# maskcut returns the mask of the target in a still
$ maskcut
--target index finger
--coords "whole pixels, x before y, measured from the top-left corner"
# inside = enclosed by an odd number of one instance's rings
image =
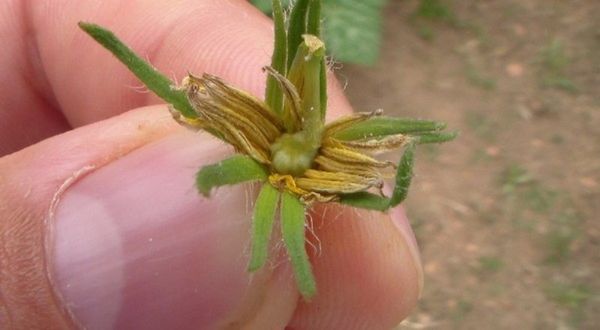
[[[185,1],[177,3],[160,1],[127,2],[109,1],[96,8],[89,6],[73,6],[72,2],[60,1],[49,4],[50,8],[34,7],[32,16],[34,24],[40,32],[37,39],[40,55],[44,63],[53,63],[44,67],[52,89],[64,115],[72,125],[78,126],[109,117],[129,109],[161,101],[149,93],[143,93],[136,88],[142,85],[129,71],[110,54],[78,29],[77,21],[90,21],[109,28],[136,52],[144,57],[158,69],[175,80],[181,78],[188,72],[208,72],[219,76],[227,81],[262,98],[265,80],[260,68],[269,63],[272,49],[272,24],[268,19],[245,1]],[[47,13],[49,9],[51,13],[60,13],[61,19],[53,19]]]

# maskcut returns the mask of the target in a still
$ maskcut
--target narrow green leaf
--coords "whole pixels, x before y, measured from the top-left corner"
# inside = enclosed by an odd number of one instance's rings
[[[202,195],[209,196],[211,189],[219,186],[236,184],[247,181],[251,181],[266,180],[268,173],[266,169],[260,164],[250,157],[243,155],[235,155],[218,163],[202,167],[197,174],[196,181],[197,188]]]
[[[145,61],[138,56],[115,36],[112,32],[95,24],[80,22],[79,24],[80,28],[107,49],[132,71],[144,84],[158,96],[171,105],[184,116],[190,118],[196,118],[197,114],[188,101],[186,96],[183,91],[179,91],[172,88],[173,83],[167,78]]]
[[[446,123],[425,120],[421,120],[406,118],[398,118],[392,117],[381,116],[374,117],[349,127],[334,134],[335,138],[348,141],[353,140],[369,138],[376,138],[396,134],[401,134],[438,131],[446,127]]]
[[[297,0],[293,6],[289,16],[288,35],[288,53],[287,64],[288,68],[291,67],[293,61],[299,46],[302,42],[302,35],[306,33],[307,16],[309,0]]]
[[[386,211],[390,206],[390,199],[366,192],[359,192],[357,193],[342,195],[339,202],[343,204],[365,209],[381,211]]]
[[[249,271],[255,271],[262,267],[267,260],[269,248],[269,243],[271,236],[275,214],[278,204],[280,194],[278,190],[268,183],[264,183],[255,203],[252,227],[252,248],[251,257],[248,268]]]
[[[282,193],[281,212],[281,223],[283,239],[290,257],[298,288],[299,291],[304,298],[308,300],[316,293],[316,285],[311,266],[305,247],[305,207],[295,196],[287,192]]]
[[[287,36],[285,28],[285,21],[281,3],[281,0],[272,0],[274,28],[274,49],[272,57],[271,67],[285,77],[287,70]],[[265,99],[267,104],[275,113],[280,114],[283,110],[283,93],[278,85],[278,83],[272,75],[268,75],[267,80],[267,85]]]
[[[412,172],[414,161],[415,143],[408,144],[404,153],[400,161],[397,171],[396,178],[396,182],[394,190],[390,199],[390,207],[393,207],[401,203],[407,196],[412,177]]]
[[[434,143],[441,143],[450,141],[454,139],[458,136],[458,132],[437,132],[435,133],[428,133],[418,134],[417,136],[418,138],[417,143],[421,144]]]

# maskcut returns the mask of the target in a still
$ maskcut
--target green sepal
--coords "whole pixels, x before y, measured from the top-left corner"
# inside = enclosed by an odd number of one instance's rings
[[[263,266],[268,257],[269,246],[275,215],[277,208],[280,195],[279,191],[270,184],[265,182],[255,202],[252,224],[252,237],[251,258],[247,269],[252,272],[257,270]]]
[[[406,149],[399,163],[395,179],[395,185],[394,190],[391,197],[389,206],[393,207],[399,204],[406,198],[412,178],[413,173],[414,157],[415,149],[416,147],[414,142],[407,145]]]
[[[445,128],[447,124],[434,121],[412,119],[408,118],[400,118],[381,116],[373,117],[362,122],[357,123],[345,129],[339,131],[334,134],[335,138],[348,141],[369,138],[377,138],[397,134],[420,133],[435,132]]]
[[[385,197],[380,196],[367,192],[358,192],[356,193],[340,195],[339,203],[355,207],[371,210],[381,211],[383,212],[388,210],[390,206],[390,199]]]
[[[272,56],[271,67],[282,75],[285,76],[287,72],[287,34],[285,28],[285,18],[280,0],[272,0],[274,28],[274,48]],[[276,114],[281,114],[283,110],[283,94],[276,79],[272,75],[268,75],[267,80],[267,84],[265,96],[265,102]]]
[[[290,258],[298,289],[305,300],[309,300],[316,292],[316,284],[307,252],[305,246],[305,206],[297,197],[287,192],[282,193],[281,210],[281,226],[283,239],[287,249]]]
[[[395,179],[395,185],[394,190],[390,198],[380,196],[367,192],[363,192],[341,195],[340,198],[339,203],[355,207],[371,210],[375,210],[384,212],[400,204],[407,196],[412,177],[412,171],[414,163],[414,155],[416,144],[417,143],[413,142],[408,144],[404,153],[399,163]]]
[[[78,22],[79,27],[113,54],[151,90],[158,96],[165,101],[170,104],[185,117],[190,118],[196,118],[197,114],[188,101],[184,92],[179,90],[173,89],[173,82],[167,78],[145,61],[138,56],[110,31],[92,23]]]
[[[425,133],[416,135],[418,144],[439,143],[447,142],[453,140],[458,136],[458,132],[435,132],[433,133]]]
[[[262,165],[249,156],[241,155],[235,155],[218,163],[202,167],[196,177],[196,185],[199,192],[206,197],[208,197],[212,188],[227,185],[232,185],[247,181],[253,181],[266,180],[268,176],[268,172]]]

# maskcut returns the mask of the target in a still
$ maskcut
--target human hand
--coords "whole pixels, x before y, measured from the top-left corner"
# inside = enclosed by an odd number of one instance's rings
[[[312,214],[313,242],[321,241],[319,253],[309,247],[319,292],[309,304],[299,298],[284,251],[273,244],[271,263],[254,275],[246,272],[250,227],[249,186],[221,187],[209,200],[200,196],[193,186],[194,173],[203,165],[223,159],[228,151],[224,145],[205,134],[190,133],[175,124],[164,105],[151,94],[127,87],[140,84],[120,63],[77,28],[77,21],[91,21],[108,27],[162,71],[181,77],[188,71],[214,73],[234,85],[262,96],[265,78],[260,68],[268,63],[272,45],[270,21],[244,1],[190,1],[177,2],[161,1],[75,3],[67,1],[7,2],[0,10],[0,32],[5,50],[0,57],[0,152],[5,155],[0,162],[0,328],[61,328],[77,325],[92,329],[117,328],[240,328],[275,329],[390,328],[404,318],[416,302],[422,277],[416,244],[401,208],[390,211],[389,215],[331,205],[317,207]],[[330,86],[330,115],[351,111],[338,86]]]

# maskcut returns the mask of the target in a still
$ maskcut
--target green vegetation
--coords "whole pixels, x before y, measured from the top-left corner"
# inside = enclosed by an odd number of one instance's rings
[[[500,258],[493,256],[483,256],[479,258],[479,267],[483,272],[488,273],[494,273],[500,271],[504,266],[504,262]]]
[[[490,142],[495,140],[497,131],[497,128],[493,121],[486,114],[481,111],[473,111],[466,114],[465,120],[467,125],[478,137]]]
[[[495,89],[496,85],[496,80],[484,73],[470,61],[467,62],[465,69],[465,74],[469,83],[474,86],[479,87],[485,90],[491,90]]]
[[[591,289],[584,285],[578,284],[553,283],[547,287],[545,291],[548,297],[558,304],[564,307],[573,308],[580,308],[592,295]]]
[[[452,318],[455,322],[459,322],[463,320],[467,314],[469,314],[473,309],[473,304],[466,300],[462,299],[458,301],[458,302],[454,309],[452,311]]]
[[[551,264],[559,264],[569,259],[570,254],[573,243],[580,235],[579,225],[581,221],[575,211],[570,209],[569,209],[560,212],[551,218],[551,227],[546,236],[546,257],[545,261]]]
[[[540,52],[539,60],[541,65],[540,76],[542,86],[561,89],[570,92],[577,92],[578,89],[574,82],[567,77],[566,71],[571,61],[570,60],[566,53],[562,42],[558,39],[554,39],[545,47]]]
[[[572,326],[577,327],[582,321],[584,317],[584,308],[586,304],[594,295],[591,289],[587,286],[583,284],[576,284],[560,282],[553,282],[544,289],[546,296],[555,303],[562,307],[569,309],[570,313],[569,322]]]
[[[424,18],[436,22],[444,22],[454,24],[458,21],[455,14],[452,10],[444,1],[440,0],[421,0],[417,9],[414,14],[417,17]]]
[[[580,237],[580,227],[581,219],[574,209],[568,197],[534,179],[527,170],[518,165],[511,165],[501,175],[500,183],[502,191],[506,198],[505,208],[512,219],[525,228],[533,229],[532,224],[523,219],[528,218],[536,219],[541,216],[542,223],[539,223],[546,228],[541,238],[543,242],[545,254],[545,260],[548,264],[557,265],[568,260],[574,241]]]
[[[503,171],[500,181],[503,193],[508,194],[514,193],[519,186],[532,181],[532,178],[528,171],[519,165],[513,164]]]
[[[461,26],[461,22],[457,18],[452,9],[442,0],[421,0],[418,7],[412,15],[411,21],[417,30],[418,35],[423,39],[429,41],[433,40],[436,37],[435,32],[434,25],[443,24],[448,24],[453,27],[457,27]]]

